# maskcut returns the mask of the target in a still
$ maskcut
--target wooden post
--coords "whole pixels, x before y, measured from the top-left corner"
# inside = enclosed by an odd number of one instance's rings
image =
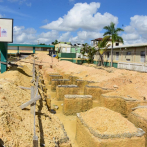
[[[145,58],[144,62],[146,63],[146,58],[147,50],[145,46]]]
[[[31,86],[31,100],[34,99],[34,86]],[[33,108],[34,104],[34,103],[30,105],[31,109],[30,107],[31,114],[34,114],[34,106]]]

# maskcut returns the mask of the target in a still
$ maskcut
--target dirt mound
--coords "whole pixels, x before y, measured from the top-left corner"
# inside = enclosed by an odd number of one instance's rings
[[[137,131],[137,128],[130,122],[120,114],[111,110],[107,109],[103,107],[97,107],[85,112],[80,114],[82,118],[86,123],[89,127],[94,128],[92,129],[99,132],[97,133],[104,134],[120,134],[128,132],[132,133]]]

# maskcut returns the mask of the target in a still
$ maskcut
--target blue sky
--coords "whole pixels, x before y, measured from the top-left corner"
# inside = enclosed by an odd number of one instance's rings
[[[122,27],[125,31],[119,35],[123,37],[125,45],[126,44],[143,43],[147,43],[147,1],[145,0],[101,0],[97,1],[89,0],[85,1],[81,0],[0,0],[0,18],[14,18],[14,43],[28,43],[37,44],[39,39],[39,43],[44,43],[49,44],[56,39],[60,41],[76,43],[86,43],[86,42],[90,44],[90,40],[101,37],[103,37],[103,27],[110,24],[112,20],[116,25],[116,27]]]

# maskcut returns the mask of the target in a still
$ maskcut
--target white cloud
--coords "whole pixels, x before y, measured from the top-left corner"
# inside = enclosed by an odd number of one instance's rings
[[[44,19],[46,20],[43,20],[43,23],[48,23],[48,19]]]
[[[27,3],[25,4],[29,7],[31,7],[32,4],[31,3]]]
[[[70,32],[65,32],[67,33],[63,33],[58,39],[58,41],[63,42],[69,41],[70,36]]]
[[[63,31],[74,31],[80,28],[84,29],[85,30],[101,30],[105,25],[109,25],[111,23],[109,22],[114,22],[116,25],[118,22],[118,18],[109,13],[105,12],[107,13],[102,14],[96,11],[100,8],[100,3],[96,2],[93,2],[89,4],[85,3],[79,3],[75,4],[73,8],[69,11],[68,12],[67,14],[62,17],[58,18],[58,20],[52,22],[47,24],[48,25],[41,26],[41,28],[54,30]]]
[[[78,43],[76,42],[81,43],[87,42],[91,39],[99,38],[103,36],[103,34],[98,32],[97,30],[97,32],[91,31],[80,31],[78,32],[76,37],[72,37],[68,40],[73,43]]]
[[[0,18],[6,17],[5,16],[5,15],[0,14]]]
[[[36,30],[33,28],[27,28],[26,30],[24,26],[15,26],[13,27],[14,41],[16,43],[25,43],[25,42],[29,43],[33,43],[35,41],[36,37]]]
[[[130,25],[125,27],[124,26],[125,34],[122,35],[122,36],[124,40],[125,44],[132,44],[139,43],[143,43],[147,42],[147,16],[140,15],[136,15],[130,18]]]
[[[41,34],[37,34],[37,31],[33,28],[26,28],[23,26],[14,26],[13,30],[14,38],[14,43],[27,43],[36,44],[39,42],[37,41],[38,39],[40,43],[44,43],[48,44],[52,42],[56,39],[59,38],[59,35],[57,31],[52,31],[54,30],[47,32],[42,32]]]

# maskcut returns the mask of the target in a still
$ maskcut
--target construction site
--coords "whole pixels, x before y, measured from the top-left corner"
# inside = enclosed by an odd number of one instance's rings
[[[85,63],[81,65],[76,64],[69,61],[61,61],[46,54],[42,53],[38,53],[27,56],[28,57],[15,62],[16,66],[10,66],[5,73],[0,74],[0,146],[5,147],[85,147],[147,147],[147,74],[143,72],[132,71],[123,69],[119,69],[112,67],[104,67]]]

